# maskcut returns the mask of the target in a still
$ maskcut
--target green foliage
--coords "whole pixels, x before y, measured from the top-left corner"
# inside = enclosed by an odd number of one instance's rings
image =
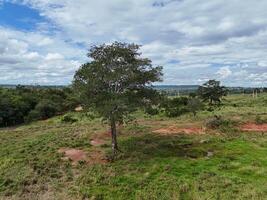
[[[188,105],[187,106],[189,111],[193,113],[194,116],[196,116],[197,112],[203,109],[204,107],[204,106],[200,99],[195,97],[192,97],[194,98],[190,98],[188,101]]]
[[[210,80],[208,81],[198,88],[198,95],[204,102],[208,102],[209,106],[217,106],[221,105],[221,103],[222,97],[227,95],[228,91],[226,87],[222,86],[220,86],[220,81],[212,80]]]
[[[206,127],[210,129],[218,129],[222,131],[223,132],[229,132],[235,129],[235,127],[237,124],[237,122],[229,119],[224,119],[224,118],[220,116],[216,116],[216,115],[212,118],[207,120],[205,124]]]
[[[23,86],[19,86],[14,89],[0,89],[0,127],[9,126],[41,119],[46,119],[55,115],[59,113],[65,112],[72,109],[79,104],[76,97],[73,93],[71,88],[57,89],[52,89],[50,88],[46,89],[32,88],[28,88]]]
[[[131,124],[121,128],[120,147],[122,151],[116,161],[103,164],[86,164],[82,161],[76,165],[72,165],[71,161],[62,159],[62,154],[57,151],[62,148],[73,148],[85,151],[89,159],[94,153],[107,152],[110,142],[106,138],[106,144],[98,147],[90,146],[90,139],[94,138],[96,134],[106,132],[108,127],[104,127],[99,118],[94,120],[79,120],[79,123],[61,123],[61,117],[32,123],[14,128],[0,129],[0,199],[119,199],[182,199],[186,200],[197,199],[253,199],[257,200],[266,199],[267,193],[266,182],[267,170],[267,135],[253,132],[246,133],[239,130],[234,131],[236,137],[229,137],[220,129],[215,131],[207,129],[207,134],[170,134],[162,135],[152,132],[155,130],[175,125],[185,127],[203,124],[205,120],[212,115],[208,112],[200,112],[198,118],[193,118],[190,114],[180,118],[155,117],[147,118],[139,111],[136,115],[138,124]],[[228,121],[238,120],[242,122],[253,121],[257,115],[266,118],[267,108],[263,106],[266,102],[267,96],[260,96],[256,99],[252,99],[250,95],[229,95],[223,108],[215,111]],[[78,119],[83,119],[84,112],[79,113],[70,113]],[[240,107],[232,107],[233,103]]]
[[[74,117],[74,116],[69,113],[67,114],[65,114],[65,115],[61,117],[61,122],[68,123],[73,123],[78,121],[78,119]]]
[[[255,123],[258,124],[263,124],[267,123],[267,119],[262,118],[260,115],[257,115],[255,119]]]
[[[163,110],[163,112],[167,115],[165,116],[172,117],[177,117],[182,115],[188,112],[189,112],[188,105],[188,101],[190,100],[186,97],[177,97],[175,98],[167,98],[162,102],[160,106]]]
[[[160,80],[162,67],[157,67],[153,68],[150,60],[146,58],[142,58],[139,52],[139,46],[134,44],[128,44],[116,42],[110,45],[105,45],[95,46],[91,48],[88,55],[93,61],[82,65],[75,75],[73,83],[74,87],[79,95],[82,102],[86,107],[92,108],[104,118],[109,120],[113,120],[117,122],[122,121],[125,116],[136,110],[136,108],[144,106],[153,102],[154,98],[158,93],[147,85]]]
[[[36,105],[35,110],[36,111],[38,112],[41,119],[47,119],[55,115],[58,111],[57,105],[52,101],[50,100],[43,100],[41,101]]]
[[[159,109],[157,107],[149,106],[145,108],[145,113],[151,115],[155,115],[159,114]]]

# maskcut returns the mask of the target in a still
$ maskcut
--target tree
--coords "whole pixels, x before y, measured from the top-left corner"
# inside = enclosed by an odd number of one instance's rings
[[[74,88],[77,92],[85,108],[92,108],[105,119],[109,121],[111,129],[112,141],[112,147],[113,157],[118,150],[116,124],[123,121],[127,116],[138,108],[154,103],[157,92],[150,86],[154,82],[161,81],[162,71],[162,66],[153,67],[151,60],[141,57],[141,53],[139,53],[140,46],[139,45],[116,42],[110,45],[105,44],[98,46],[94,46],[89,50],[88,57],[91,58],[91,62],[86,63],[81,66],[74,76],[73,85]]]
[[[208,81],[198,88],[198,95],[202,98],[204,102],[208,102],[210,106],[217,106],[221,104],[221,101],[222,97],[227,95],[228,91],[226,87],[222,86],[220,86],[220,81],[212,80],[210,80]]]
[[[160,106],[163,109],[166,116],[171,117],[177,117],[182,115],[188,112],[188,98],[186,97],[178,97],[174,98],[165,98],[162,102]]]
[[[203,104],[199,98],[193,97],[188,100],[188,105],[187,105],[190,112],[192,112],[195,117],[197,113],[197,111],[202,110],[204,106],[203,105]]]

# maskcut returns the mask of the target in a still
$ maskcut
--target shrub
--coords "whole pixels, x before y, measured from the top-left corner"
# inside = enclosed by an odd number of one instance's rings
[[[267,120],[262,118],[261,116],[257,115],[255,119],[255,123],[258,124],[262,124],[267,123]]]
[[[159,114],[159,110],[156,108],[154,108],[150,106],[146,108],[145,109],[145,113],[151,115],[155,115]]]
[[[190,100],[189,98],[188,105],[188,110],[193,113],[194,116],[196,116],[197,112],[203,109],[204,107],[204,106],[200,99],[196,98],[191,98]]]
[[[165,112],[166,116],[171,117],[176,117],[181,116],[181,115],[186,113],[189,112],[188,105],[188,98],[186,97],[178,97],[180,98],[167,99],[163,102],[162,102],[160,107],[163,108],[164,112]]]
[[[36,110],[31,110],[33,111],[29,111],[31,112],[24,118],[25,122],[28,122],[40,120],[41,118],[40,112]]]
[[[45,119],[49,118],[53,116],[57,113],[58,109],[57,110],[57,105],[55,104],[50,100],[43,100],[39,102],[35,108],[36,111],[39,112],[41,119]]]
[[[78,119],[74,118],[71,114],[67,114],[65,115],[61,118],[61,122],[68,123],[73,123],[78,121]]]
[[[220,116],[216,116],[216,114],[214,117],[206,121],[205,126],[210,129],[219,129],[224,132],[227,132],[234,129],[234,126],[238,123],[236,122],[228,119],[224,119]]]

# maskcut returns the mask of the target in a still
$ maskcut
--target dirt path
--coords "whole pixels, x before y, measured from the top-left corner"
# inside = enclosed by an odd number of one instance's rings
[[[204,130],[202,128],[194,127],[189,127],[179,128],[175,126],[169,126],[169,127],[158,129],[153,131],[153,133],[156,133],[164,135],[181,134],[205,134]]]
[[[267,132],[267,124],[260,124],[248,123],[243,125],[239,128],[243,131],[247,131],[262,132]]]

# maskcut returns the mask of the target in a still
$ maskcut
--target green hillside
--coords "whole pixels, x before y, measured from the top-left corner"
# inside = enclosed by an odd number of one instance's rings
[[[83,113],[71,113],[72,117],[79,120],[73,123],[62,122],[62,117],[57,117],[23,126],[0,129],[0,199],[167,199],[267,199],[267,156],[267,131],[254,131],[244,132],[237,128],[248,122],[254,123],[258,121],[267,119],[266,95],[253,100],[251,96],[236,95],[227,97],[226,105],[220,110],[213,113],[203,111],[194,118],[190,113],[179,118],[168,118],[161,116],[150,117],[140,112],[135,114],[136,120],[127,125],[120,127],[119,144],[122,151],[112,163],[107,158],[110,153],[110,141],[107,125],[103,124],[99,118],[89,117]],[[214,130],[203,128],[204,123],[214,114],[223,114],[226,120],[236,123],[227,123]]]

